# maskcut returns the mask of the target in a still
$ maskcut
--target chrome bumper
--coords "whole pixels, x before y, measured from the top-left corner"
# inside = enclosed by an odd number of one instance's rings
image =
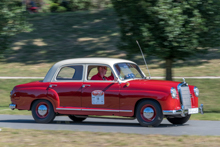
[[[188,114],[188,109],[181,109],[177,110],[165,110],[163,111],[163,115],[182,115],[180,116],[185,117],[185,114]],[[203,104],[201,104],[199,108],[197,109],[199,109],[199,113],[204,114],[203,109]]]
[[[16,104],[10,104],[9,107],[10,108],[13,110],[16,108]]]

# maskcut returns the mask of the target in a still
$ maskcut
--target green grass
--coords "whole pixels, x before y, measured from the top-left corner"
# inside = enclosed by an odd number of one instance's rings
[[[58,131],[44,130],[16,129],[2,128],[0,134],[0,141],[1,147],[17,147],[17,146],[21,147],[32,146],[37,147],[41,146],[48,147],[54,146],[52,147],[72,147],[70,146],[79,147],[98,147],[96,146],[110,147],[114,146],[133,147],[137,146],[140,147],[156,147],[154,146],[161,147],[159,146],[166,147],[171,147],[175,146],[182,147],[191,146],[200,147],[209,146],[216,147],[220,146],[220,136],[202,136],[184,135],[180,136],[164,135],[150,135],[136,134],[114,133],[92,132],[70,131],[66,131],[62,130]]]
[[[199,114],[195,114],[191,115],[190,120],[207,120],[220,121],[220,112],[213,113],[207,112],[206,111],[203,115]]]
[[[15,115],[32,115],[31,111],[24,110],[20,110],[14,109],[16,110],[12,110],[7,106],[8,107],[4,106],[0,106],[0,114],[4,114]]]
[[[116,45],[119,40],[120,42],[120,30],[116,23],[118,19],[113,9],[107,9],[105,10],[69,12],[65,13],[42,13],[30,15],[28,19],[33,25],[33,31],[21,33],[14,38],[11,45],[11,51],[8,51],[5,59],[0,60],[0,76],[45,76],[50,67],[56,62],[64,59],[86,57],[99,57],[122,58],[126,58],[126,52],[117,49]],[[199,55],[189,58],[184,61],[176,61],[173,67],[174,75],[172,76],[220,76],[220,72],[219,68],[220,64],[220,48],[214,48],[209,50],[207,54]],[[147,57],[147,63],[148,61],[150,71],[152,76],[164,76],[164,62],[155,57]],[[133,58],[129,59],[138,63],[147,75],[147,72],[142,58],[139,53],[135,53]]]
[[[190,84],[198,87],[200,91],[199,102],[199,104],[204,104],[204,106],[205,114],[203,115],[200,114],[192,115],[192,119],[203,120],[220,120],[220,102],[219,95],[220,79],[186,79],[186,82]],[[29,111],[23,111],[15,110],[13,111],[8,108],[8,106],[11,102],[10,103],[10,98],[9,96],[11,91],[15,85],[30,82],[35,80],[27,80],[29,79],[23,80],[2,80],[1,78],[0,83],[0,99],[1,97],[0,104],[0,114],[14,114],[29,115],[32,113]],[[178,80],[176,81],[181,81],[182,83],[182,80]]]

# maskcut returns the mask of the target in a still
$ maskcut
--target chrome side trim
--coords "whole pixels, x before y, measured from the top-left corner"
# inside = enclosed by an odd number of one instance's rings
[[[16,104],[9,104],[9,109],[10,107],[13,111],[16,107]]]
[[[94,109],[82,109],[82,111],[96,111],[109,112],[120,112],[120,110],[108,110]]]
[[[76,110],[74,111],[79,111],[83,109],[79,109],[67,108],[56,108],[56,110],[74,110],[72,111]]]
[[[132,110],[107,110],[93,109],[82,109],[82,111],[97,111],[110,112],[132,112]]]
[[[79,111],[93,111],[106,112],[132,112],[132,110],[109,110],[95,109],[81,109],[67,108],[56,108],[56,110],[66,110]]]
[[[132,110],[118,110],[121,112],[132,112]]]

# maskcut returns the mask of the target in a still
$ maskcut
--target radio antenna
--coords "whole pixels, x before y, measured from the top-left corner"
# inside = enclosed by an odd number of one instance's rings
[[[138,41],[136,40],[137,43],[139,47],[143,57],[145,64],[149,74],[149,79],[151,79],[151,76],[147,65],[146,61],[144,57],[144,55]]]

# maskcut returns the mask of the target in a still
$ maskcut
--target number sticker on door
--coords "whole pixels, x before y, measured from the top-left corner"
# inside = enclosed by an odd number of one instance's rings
[[[95,105],[104,105],[105,101],[104,103],[104,92],[100,90],[94,90],[96,91],[92,91],[91,98],[92,96],[92,104]]]

